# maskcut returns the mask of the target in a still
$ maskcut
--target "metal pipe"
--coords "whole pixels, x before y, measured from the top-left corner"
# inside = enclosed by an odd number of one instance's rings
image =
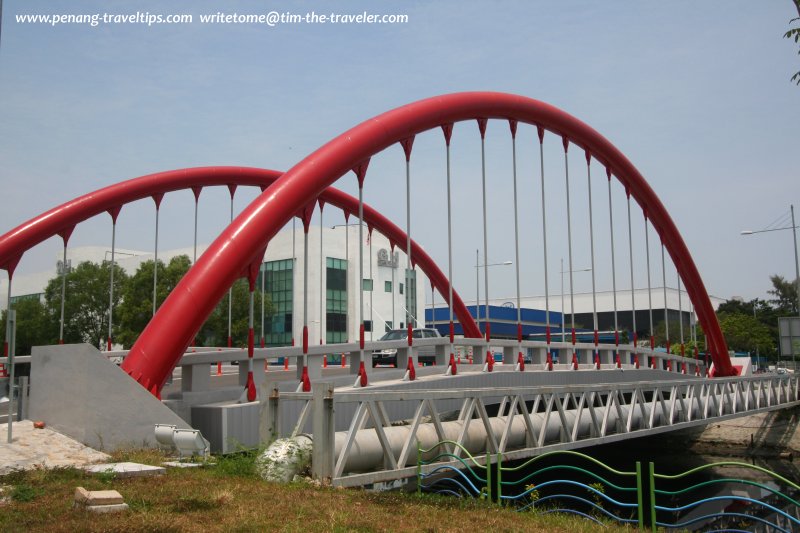
[[[631,210],[630,194],[628,190],[626,190],[627,202],[627,212],[628,232],[630,268],[631,290],[632,325],[632,335],[630,340],[634,348],[634,354],[636,353],[637,335],[636,316],[635,293],[634,266],[633,254],[632,237]]]
[[[662,277],[663,285],[664,306],[665,326],[665,332],[667,353],[670,353],[669,326],[667,296],[666,276],[664,246],[662,242],[661,249]]]
[[[453,295],[452,281],[453,277],[452,242],[452,218],[451,195],[451,171],[450,148],[450,140],[448,135],[446,141],[447,182],[447,215],[448,237],[448,296],[449,318],[449,353],[453,354]]]
[[[349,295],[349,290],[348,284],[349,276],[349,269],[350,265],[349,260],[349,229],[348,218],[346,215],[345,220],[345,237],[346,261],[345,274],[346,272],[345,281],[345,294]],[[348,344],[350,341],[349,316],[349,301],[345,312],[347,339]]]
[[[373,253],[373,245],[372,232],[368,230],[369,248],[369,273],[372,286],[370,293],[370,325],[371,323],[370,332],[370,341],[374,340],[373,339],[373,333],[375,328],[374,321],[374,315],[373,311],[374,307],[373,303],[375,298],[373,298],[375,289],[374,284],[373,273],[372,269]]]
[[[68,268],[67,263],[67,241],[65,237],[63,251],[62,270],[61,274],[62,280],[60,310],[60,323],[59,344],[64,344],[65,299],[66,276]]]
[[[564,142],[565,180],[566,185],[567,219],[568,245],[569,280],[570,298],[571,330],[571,339],[573,346],[573,355],[574,353],[574,346],[576,342],[575,327],[574,300],[573,262],[572,251],[571,224],[571,218],[570,195],[569,185],[568,148],[568,142],[565,137]]]
[[[159,222],[159,213],[160,211],[158,201],[156,199],[155,226],[154,258],[153,287],[152,315],[154,316],[157,308],[157,281],[158,259],[158,244]]]
[[[616,285],[615,262],[614,230],[613,223],[613,212],[611,186],[611,175],[610,170],[607,172],[608,178],[608,195],[609,213],[610,233],[611,255],[612,290],[613,298],[614,329],[615,335],[615,346],[618,346],[619,342],[618,314],[617,309],[617,296]]]
[[[309,268],[308,270],[309,230],[310,221],[304,221],[304,237],[303,286],[303,367],[307,367],[308,361],[307,355],[308,349],[308,299],[309,295],[308,286]]]
[[[16,349],[16,311],[9,307],[7,314],[7,324],[6,339],[8,343],[8,351],[7,358],[9,369],[8,394],[7,436],[8,445],[12,443],[12,428],[13,424],[12,413],[12,408],[14,401],[15,364],[14,360]],[[9,305],[10,307],[10,274],[9,276]],[[19,411],[19,402],[17,402],[17,408]]]
[[[480,331],[480,298],[479,275],[479,251],[480,250],[476,249],[476,322]]]
[[[12,282],[13,275],[9,270],[8,275],[7,301],[6,312],[8,318],[12,310],[11,298]],[[6,327],[7,326],[4,343],[3,350],[3,354],[5,357],[9,357],[9,336],[8,329],[9,323],[7,319]],[[4,373],[8,372],[4,368]]]
[[[682,305],[681,282],[680,276],[678,274],[677,279],[678,289],[679,311],[679,326],[681,349],[681,356],[684,356],[684,330],[683,326]]]
[[[515,267],[517,322],[518,332],[517,336],[518,344],[518,350],[521,354],[521,344],[522,338],[521,333],[522,329],[521,320],[520,269],[519,240],[518,203],[517,178],[516,140],[513,128],[512,130],[512,159],[513,181],[514,207],[514,225],[515,247]]]
[[[559,441],[565,429],[577,426],[575,438],[590,438],[593,430],[593,416],[589,409],[564,409],[564,420],[554,414],[546,418],[544,413],[529,413],[534,435],[538,436],[544,431],[544,443]],[[384,468],[384,450],[374,428],[360,430],[356,433],[344,466],[344,472],[363,472]],[[498,442],[507,430],[506,450],[526,448],[527,429],[522,414],[516,414],[507,429],[507,416],[488,417],[489,426]],[[441,422],[443,436],[438,435],[435,423],[422,423],[417,426],[415,437],[420,448],[431,448],[443,440],[457,441],[464,430],[465,420]],[[619,425],[625,426],[630,416],[631,430],[647,428],[651,415],[651,404],[636,405],[631,414],[629,404],[607,411],[609,434],[617,433],[613,430]],[[461,445],[471,454],[486,452],[488,435],[486,427],[477,420],[471,420]],[[391,452],[395,457],[399,456],[412,430],[410,425],[382,427]],[[334,457],[339,457],[347,441],[348,431],[339,431],[334,434]],[[654,426],[662,425],[667,421],[661,408],[652,413]],[[689,402],[694,418],[702,413],[702,408],[695,402]],[[416,464],[416,454],[409,454],[406,466]],[[676,409],[682,412],[682,407],[676,404]],[[723,395],[719,394],[716,401],[720,401]]]
[[[116,217],[112,215],[112,239],[111,258],[110,273],[109,296],[109,320],[108,327],[107,350],[111,352],[112,340],[113,308],[114,278],[115,254],[115,239]]]
[[[410,281],[412,273],[411,238],[411,218],[410,173],[410,153],[406,155],[406,226],[407,246],[406,250],[407,258],[406,281],[406,323],[409,327],[413,318],[409,310],[410,296]]]
[[[590,247],[592,278],[592,292],[593,314],[594,341],[595,349],[595,355],[597,355],[597,347],[599,342],[598,333],[598,322],[597,313],[596,290],[595,255],[593,225],[592,191],[591,182],[591,158],[587,151],[587,181],[588,195],[589,217],[590,243]]]
[[[232,348],[232,286],[228,292],[228,335],[227,346]],[[230,217],[230,221],[233,222],[234,200],[234,192],[235,191],[231,190]]]
[[[648,295],[649,318],[650,334],[650,351],[654,350],[654,338],[653,315],[652,290],[651,281],[650,255],[649,238],[649,226],[646,212],[644,219],[645,223],[645,232],[646,254],[647,275]]]
[[[549,300],[548,277],[547,251],[546,210],[545,187],[543,151],[543,136],[544,132],[541,128],[539,131],[540,147],[540,168],[542,200],[542,214],[543,246],[544,275],[546,318],[546,340],[548,347],[548,354],[549,356],[551,339],[550,330],[550,309]]]
[[[324,255],[322,252],[322,228],[324,227],[322,224],[322,205],[320,202],[319,207],[319,345],[322,346],[322,322],[325,318],[325,314],[323,312],[323,302],[325,299],[325,294],[322,287],[323,277],[325,276]]]
[[[563,256],[560,260],[560,284],[561,306],[561,342],[565,344],[565,317],[564,288],[564,273]]]
[[[359,335],[360,357],[360,363],[364,364],[365,369],[372,364],[367,365],[364,359],[364,322],[363,267],[363,185],[359,179],[359,195],[358,199],[359,213],[358,212],[359,220],[359,299],[360,305],[359,318],[360,328]]]
[[[800,314],[800,262],[798,262],[798,252],[797,237],[796,232],[797,226],[795,220],[793,203],[790,207],[791,217],[791,222],[793,234],[794,253],[795,259],[796,279],[795,281],[797,290],[798,304],[798,314]]]
[[[265,282],[266,272],[264,258],[262,257],[260,262],[261,286],[261,327],[260,344],[263,349],[265,342]]]
[[[485,157],[485,139],[483,133],[481,136],[481,158],[482,180],[482,195],[483,217],[483,243],[484,259],[488,264],[488,242],[487,219],[486,194],[486,180]],[[488,266],[484,270],[485,316],[486,323],[485,332],[487,343],[490,339],[490,315],[489,311]]]

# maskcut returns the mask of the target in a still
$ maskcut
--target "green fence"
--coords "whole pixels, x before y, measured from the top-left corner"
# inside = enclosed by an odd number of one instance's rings
[[[641,529],[688,529],[701,528],[705,531],[745,531],[745,527],[763,526],[774,531],[787,532],[800,530],[800,503],[795,499],[800,492],[800,485],[762,467],[740,462],[721,462],[708,464],[673,475],[656,473],[654,463],[650,462],[645,472],[640,461],[629,471],[617,470],[594,458],[576,451],[555,451],[536,456],[516,466],[505,466],[503,454],[488,454],[476,458],[455,441],[443,441],[428,449],[417,448],[417,491],[483,499],[521,511],[576,514],[600,524],[607,522],[636,525]],[[689,483],[705,470],[741,468],[757,471],[769,480],[769,484],[749,480],[727,477],[679,486],[683,482]],[[716,496],[705,495],[710,490],[720,490]],[[750,487],[750,492],[733,489],[737,487]],[[759,492],[758,497],[752,497],[751,491]]]

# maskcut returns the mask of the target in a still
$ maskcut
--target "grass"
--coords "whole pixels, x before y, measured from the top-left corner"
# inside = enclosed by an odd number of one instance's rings
[[[11,485],[13,489],[11,501],[0,508],[0,531],[46,531],[50,532],[95,531],[160,531],[307,532],[311,531],[346,532],[412,531],[439,532],[473,530],[543,532],[588,532],[597,530],[595,525],[578,518],[515,512],[480,501],[393,492],[375,493],[358,490],[341,490],[298,483],[279,485],[262,481],[253,470],[254,455],[243,453],[217,459],[217,465],[204,468],[168,469],[165,476],[138,478],[114,478],[110,476],[91,476],[75,469],[38,470],[14,473],[0,478],[0,485]],[[131,510],[120,514],[95,514],[71,508],[76,485],[91,490],[115,489],[122,494]],[[114,453],[114,460],[158,464],[164,459],[158,452],[140,451]]]

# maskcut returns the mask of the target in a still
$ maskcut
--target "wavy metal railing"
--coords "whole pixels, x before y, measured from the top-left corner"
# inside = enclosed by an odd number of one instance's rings
[[[777,489],[755,481],[725,478],[706,481],[680,490],[672,491],[656,489],[656,480],[668,480],[675,481],[711,468],[733,467],[750,469],[765,474],[800,493],[800,486],[780,475],[767,469],[747,463],[729,461],[707,464],[675,475],[655,474],[653,462],[649,464],[651,517],[653,529],[657,526],[673,529],[684,529],[698,523],[715,523],[733,519],[759,523],[780,532],[789,532],[800,529],[800,519],[765,501],[733,494],[700,499],[694,502],[674,507],[657,505],[658,496],[674,497],[687,494],[712,485],[727,484],[738,484],[756,487],[767,492],[776,499],[784,503],[784,508],[800,509],[800,503]],[[689,518],[681,522],[677,515],[693,510],[706,503],[731,501],[720,513],[706,514]],[[752,507],[752,511],[748,514],[727,511],[735,501]],[[675,517],[675,522],[656,521],[658,510]],[[774,517],[774,523],[766,518]],[[731,529],[723,527],[726,531]]]
[[[800,529],[800,502],[777,488],[760,482],[726,477],[705,481],[675,490],[660,489],[656,486],[659,481],[675,483],[712,468],[738,467],[750,469],[769,476],[786,489],[800,493],[799,485],[774,472],[755,465],[730,461],[707,464],[675,475],[656,474],[654,463],[650,462],[647,474],[643,473],[641,462],[636,462],[634,471],[617,470],[594,458],[576,451],[564,450],[542,454],[514,467],[503,467],[503,453],[474,457],[459,442],[442,441],[429,449],[417,449],[417,491],[475,497],[514,506],[517,511],[534,510],[541,513],[567,513],[577,515],[604,526],[603,520],[623,524],[636,524],[641,530],[648,526],[654,531],[659,527],[667,529],[691,529],[703,527],[705,531],[742,531],[744,527],[760,527],[767,531],[789,532]],[[740,485],[757,488],[767,495],[759,499],[734,493],[699,498],[682,505],[660,505],[662,501],[681,498],[685,501],[692,495],[711,486]],[[572,464],[555,464],[536,469],[535,464],[557,456],[565,456],[590,463],[586,468]],[[721,511],[691,515],[705,505],[720,507]],[[551,478],[554,472],[574,473],[581,480],[569,479],[567,475]],[[731,507],[735,502],[748,507],[748,512],[738,512]],[[449,462],[423,473],[423,466],[443,462]],[[633,481],[629,484],[609,479],[609,475]],[[592,500],[578,495],[587,492]],[[591,470],[592,465],[602,473]],[[445,453],[438,452],[444,446]],[[535,483],[544,477],[549,479]],[[607,489],[614,497],[606,494]]]

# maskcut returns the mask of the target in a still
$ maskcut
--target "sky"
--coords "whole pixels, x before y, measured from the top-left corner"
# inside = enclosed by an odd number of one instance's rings
[[[800,210],[796,128],[800,120],[800,88],[788,79],[800,68],[797,45],[782,37],[796,13],[791,0],[613,1],[239,1],[4,1],[0,42],[0,233],[59,204],[113,183],[158,171],[206,165],[237,165],[286,170],[331,139],[364,120],[398,106],[435,95],[464,91],[501,91],[543,100],[582,120],[605,136],[633,162],[666,206],[686,242],[710,294],[722,297],[766,298],[771,273],[794,278],[794,257],[790,230],[741,237],[740,230],[763,229],[787,214],[792,203]],[[510,135],[506,123],[489,124],[486,142],[489,263],[512,260],[520,267],[522,295],[544,293],[538,144],[533,127],[521,127],[517,142],[520,224],[520,259],[515,254]],[[474,122],[458,124],[453,137],[454,283],[467,300],[475,297],[475,249],[483,259],[480,138]],[[445,159],[440,131],[419,134],[412,157],[412,234],[443,268],[447,267]],[[629,253],[624,191],[616,182],[612,188],[616,269],[612,279],[607,188],[603,169],[593,164],[592,190],[596,239],[595,276],[599,289],[630,286]],[[550,294],[559,293],[561,258],[569,270],[564,157],[559,138],[545,137]],[[365,187],[365,200],[400,225],[405,226],[405,167],[401,148],[394,146],[373,158]],[[202,24],[201,14],[264,14],[274,11],[280,14],[407,14],[406,24]],[[586,164],[580,152],[569,154],[573,270],[589,267]],[[17,21],[17,15],[133,14],[192,14],[192,24],[36,24]],[[168,195],[161,206],[160,250],[191,245],[193,197],[188,191]],[[153,247],[154,206],[150,199],[123,208],[117,231],[118,247],[145,250]],[[219,187],[202,192],[199,241],[210,242],[229,220],[229,192]],[[111,220],[103,215],[78,226],[69,245],[110,245]],[[26,253],[16,272],[38,272],[52,267],[62,248],[57,237]],[[633,205],[634,285],[646,286],[644,227],[641,211]],[[513,266],[490,268],[490,296],[505,297],[515,293]],[[651,232],[652,285],[660,285],[660,251]],[[237,213],[257,196],[256,191],[240,190],[234,199]],[[574,273],[575,291],[591,290],[591,275]],[[353,174],[339,180],[335,186],[356,194]],[[326,209],[324,225],[343,222],[341,214]],[[674,268],[667,266],[667,285],[676,285]]]

